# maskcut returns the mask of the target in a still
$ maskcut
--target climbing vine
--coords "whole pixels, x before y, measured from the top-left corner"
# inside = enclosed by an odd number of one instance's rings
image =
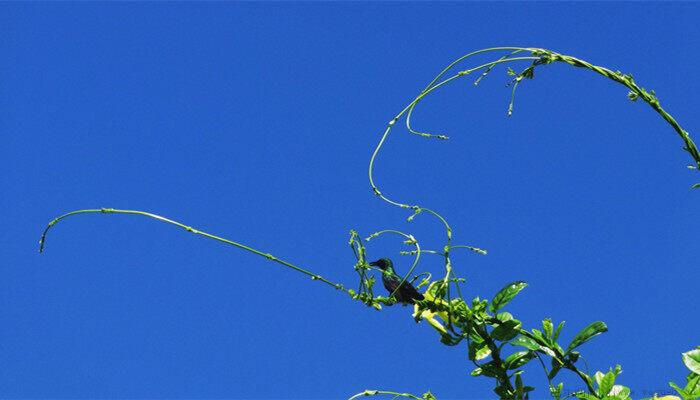
[[[496,47],[471,52],[450,63],[388,122],[369,160],[368,179],[373,194],[387,204],[405,209],[409,212],[408,223],[421,215],[430,215],[444,227],[444,245],[438,249],[424,249],[411,233],[392,229],[379,230],[364,238],[354,230],[350,231],[349,245],[355,258],[354,266],[358,279],[356,286],[349,287],[266,252],[195,228],[186,224],[145,211],[108,208],[81,209],[67,213],[49,222],[40,239],[40,252],[44,251],[47,235],[58,222],[75,215],[92,213],[137,215],[154,219],[179,227],[189,232],[230,245],[266,258],[273,262],[301,273],[377,310],[397,303],[396,291],[404,285],[415,285],[422,293],[422,299],[413,301],[413,317],[417,322],[426,321],[437,333],[442,344],[465,348],[473,365],[472,376],[481,376],[493,380],[495,393],[500,399],[525,400],[535,388],[523,382],[523,367],[531,361],[540,366],[547,379],[549,394],[557,400],[573,396],[586,400],[625,400],[630,398],[630,389],[615,382],[622,371],[620,366],[592,374],[580,366],[580,346],[608,329],[603,321],[593,322],[578,332],[570,343],[564,345],[558,340],[565,323],[544,319],[539,328],[525,329],[520,321],[504,309],[528,284],[522,281],[509,282],[489,300],[478,297],[468,300],[462,294],[464,279],[457,274],[451,259],[452,250],[466,250],[486,256],[486,250],[470,245],[453,243],[453,230],[445,217],[433,209],[393,198],[382,192],[374,177],[375,166],[388,136],[403,118],[407,132],[429,139],[448,140],[448,135],[419,131],[413,128],[411,118],[416,107],[438,89],[460,79],[473,77],[476,86],[495,68],[508,64],[520,68],[506,67],[510,79],[511,94],[507,110],[508,115],[513,114],[516,91],[524,81],[533,79],[536,71],[552,64],[564,64],[589,70],[626,87],[628,100],[645,102],[668,123],[684,143],[684,149],[693,159],[688,169],[700,169],[700,153],[687,131],[662,107],[654,92],[638,85],[632,75],[595,65],[583,60],[542,48]],[[407,273],[401,276],[398,286],[386,296],[376,295],[375,284],[384,273],[367,260],[366,243],[382,235],[397,235],[412,250],[401,250],[401,254],[413,256],[413,262]],[[690,371],[684,386],[670,384],[684,400],[700,398],[700,348],[682,354],[683,361]],[[423,254],[441,257],[445,271],[435,278],[428,272],[415,274]],[[353,396],[349,400],[365,396],[383,396],[403,397],[419,400],[432,400],[436,397],[429,392],[420,395],[380,390],[366,390]],[[566,394],[558,375],[566,370],[581,379],[585,389]],[[493,56],[491,61],[477,63],[473,66],[465,67],[475,57]],[[700,182],[691,187],[700,188]]]

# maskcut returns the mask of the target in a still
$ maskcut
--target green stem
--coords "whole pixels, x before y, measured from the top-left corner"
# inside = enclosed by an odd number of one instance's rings
[[[581,371],[574,365],[568,360],[564,359],[564,355],[560,353],[555,349],[549,348],[557,355],[556,359],[559,361],[563,368],[570,370],[577,374],[586,385],[591,394],[595,394],[596,393],[591,381],[590,377]],[[520,334],[542,345],[537,337],[532,334],[526,330],[520,329]],[[548,375],[548,379],[554,378]]]
[[[278,258],[269,253],[263,252],[240,243],[205,232],[171,219],[160,216],[152,213],[136,210],[127,210],[107,208],[102,208],[98,209],[86,209],[73,211],[62,215],[56,218],[49,223],[43,232],[39,242],[40,244],[39,253],[43,252],[45,245],[47,235],[50,229],[60,221],[74,215],[92,213],[117,214],[128,214],[144,216],[168,223],[184,229],[189,232],[240,248],[297,271],[310,276],[312,280],[317,280],[327,284],[339,290],[347,291],[342,284],[335,283],[321,276],[310,271]]]
[[[415,400],[422,400],[421,398],[409,393],[402,393],[390,391],[376,390],[366,390],[356,394],[347,399],[350,400],[354,400],[361,397],[380,395],[389,395],[396,396],[393,398],[402,397],[406,397]]]
[[[485,255],[489,252],[487,250],[467,245],[454,245],[449,247],[451,248],[449,249],[461,248],[470,250],[479,254]]]
[[[454,62],[434,79],[429,86],[425,89],[412,101],[397,114],[388,124],[383,134],[370,159],[368,171],[368,175],[371,187],[375,195],[379,197],[383,200],[393,205],[403,208],[414,208],[419,207],[394,201],[384,196],[375,183],[373,177],[373,172],[374,162],[379,152],[390,132],[394,124],[407,112],[426,96],[441,87],[461,77],[465,76],[481,69],[488,68],[500,63],[527,60],[536,61],[541,57],[514,57],[512,58],[503,58],[477,66],[473,68],[461,71],[443,80],[436,84],[434,83],[448,70],[457,63]],[[497,49],[505,50],[510,49],[514,50],[518,48],[495,48],[473,53],[472,55],[487,51],[494,51]],[[463,60],[467,55],[458,60]]]
[[[584,373],[574,366],[573,364],[568,363],[564,365],[564,368],[568,369],[574,372],[575,373],[583,380],[586,385],[589,392],[590,393],[594,395],[596,394],[596,391],[589,376]]]
[[[512,47],[495,47],[475,51],[462,56],[452,62],[447,66],[427,85],[425,90],[429,88],[436,82],[448,71],[453,67],[462,61],[468,58],[481,53],[499,51],[511,51],[515,52],[524,51],[531,51],[536,50],[532,48]]]
[[[499,348],[483,326],[478,326],[477,331],[491,351],[491,357],[494,363],[498,364],[498,369],[500,372],[498,377],[496,378],[499,383],[499,386],[504,386],[507,390],[512,391],[513,387],[509,377],[505,368],[504,362],[500,356],[500,350]]]
[[[554,387],[552,383],[552,379],[549,374],[549,372],[546,366],[539,353],[535,351],[534,353],[537,358],[539,361],[542,367],[548,382],[548,386],[550,390],[550,395],[551,393],[554,398],[553,394],[553,391]],[[555,397],[555,399],[559,399],[557,398]]]
[[[583,60],[570,56],[557,53],[543,49],[538,49],[543,55],[553,61],[563,62],[573,66],[585,68],[593,71],[625,86],[631,90],[634,95],[639,97],[652,107],[672,127],[685,143],[685,149],[693,158],[696,163],[696,167],[700,167],[700,153],[690,136],[670,114],[661,107],[658,99],[653,92],[648,92],[643,88],[637,85],[631,75],[613,71],[607,68],[595,65]]]

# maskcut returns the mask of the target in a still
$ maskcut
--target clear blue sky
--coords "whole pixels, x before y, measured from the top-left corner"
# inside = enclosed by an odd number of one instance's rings
[[[37,240],[47,221],[72,209],[103,207],[130,208],[155,212],[270,252],[343,283],[355,285],[354,257],[346,244],[350,228],[365,234],[388,227],[410,231],[428,247],[440,245],[440,226],[425,216],[408,225],[405,212],[373,198],[366,177],[367,161],[386,124],[447,62],[474,49],[506,45],[546,47],[635,75],[690,132],[700,139],[700,90],[697,77],[700,6],[696,3],[388,3],[4,3],[0,5],[0,116],[2,175],[0,254],[0,398],[343,398],[369,387],[419,393],[430,388],[442,399],[490,397],[491,380],[470,377],[466,349],[441,346],[433,329],[412,321],[409,308],[393,307],[377,313],[304,276],[257,257],[152,220],[120,215],[81,215],[56,226],[43,255],[37,254]],[[627,101],[626,89],[592,73],[560,64],[542,68],[519,88],[514,116],[506,117],[509,92],[505,70],[497,69],[478,87],[463,79],[425,101],[413,116],[415,127],[450,134],[450,142],[428,141],[396,129],[377,162],[376,180],[387,195],[441,211],[455,228],[455,241],[489,249],[489,256],[459,253],[454,260],[458,273],[468,279],[464,295],[490,297],[506,283],[520,278],[531,284],[507,309],[533,328],[544,317],[567,321],[565,341],[594,319],[607,322],[611,331],[581,348],[592,371],[622,363],[621,381],[636,390],[635,399],[667,388],[667,380],[684,381],[680,353],[700,344],[700,324],[697,319],[700,192],[688,189],[700,176],[685,168],[690,160],[672,129],[645,104]],[[397,254],[400,242],[386,237],[368,248],[370,258],[391,256],[403,273],[411,260]],[[536,399],[547,397],[542,373],[533,364],[525,379],[538,387]],[[420,270],[440,272],[439,258],[426,258]]]

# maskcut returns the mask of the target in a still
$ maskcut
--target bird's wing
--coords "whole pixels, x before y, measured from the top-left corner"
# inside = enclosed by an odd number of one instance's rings
[[[401,280],[398,277],[394,276],[389,276],[385,275],[381,278],[383,278],[383,283],[386,289],[389,293],[389,295],[395,291],[399,284]]]
[[[423,300],[424,296],[415,289],[410,283],[406,282],[405,282],[403,286],[402,290],[406,296],[404,297],[407,297],[413,300]]]
[[[424,296],[415,289],[410,283],[406,281],[401,286],[400,290],[396,291],[394,295],[399,302],[404,302],[413,303],[414,300],[423,300]],[[383,276],[383,282],[385,287],[390,294],[394,292],[399,285],[401,281],[401,277],[395,275],[393,276]]]

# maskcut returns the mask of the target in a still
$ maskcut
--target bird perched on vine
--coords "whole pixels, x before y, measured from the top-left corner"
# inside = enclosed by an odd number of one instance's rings
[[[391,260],[387,258],[383,258],[369,263],[370,265],[375,266],[382,270],[382,281],[384,286],[390,295],[394,292],[394,296],[398,302],[403,303],[415,304],[415,300],[423,300],[424,296],[413,287],[411,283],[404,281],[400,288],[399,285],[401,283],[402,277],[396,274]],[[400,289],[396,290],[398,286]]]

